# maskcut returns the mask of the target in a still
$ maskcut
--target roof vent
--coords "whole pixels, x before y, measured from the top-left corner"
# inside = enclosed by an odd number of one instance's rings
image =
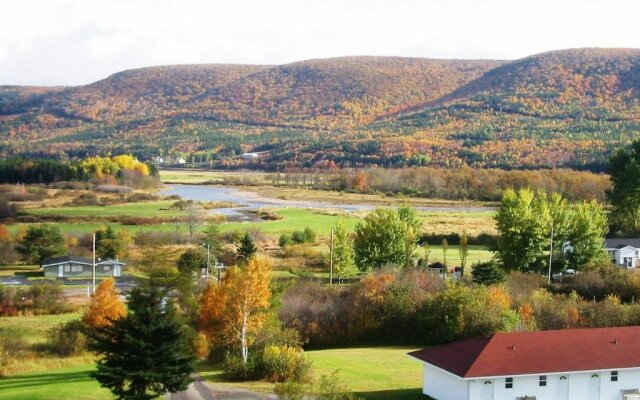
[[[614,344],[618,344],[618,340],[616,339],[615,339],[610,343]]]
[[[512,350],[516,350],[516,345],[513,345],[509,348]]]

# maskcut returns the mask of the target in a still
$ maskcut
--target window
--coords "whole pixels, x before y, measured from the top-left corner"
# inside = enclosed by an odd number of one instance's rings
[[[71,267],[70,264],[65,264],[64,267],[64,272],[69,272],[71,271]]]
[[[543,375],[539,377],[539,386],[543,387],[546,386],[547,386],[547,376],[545,375]]]
[[[81,265],[72,265],[71,268],[71,272],[82,272],[83,270],[83,266]]]
[[[111,269],[111,266],[107,265],[106,265],[103,267],[105,272],[108,271],[112,270]]]
[[[617,382],[618,380],[618,371],[612,371],[611,374],[610,380],[613,382]]]
[[[508,389],[512,389],[513,387],[513,378],[511,377],[507,378],[506,377],[505,384],[505,388]]]

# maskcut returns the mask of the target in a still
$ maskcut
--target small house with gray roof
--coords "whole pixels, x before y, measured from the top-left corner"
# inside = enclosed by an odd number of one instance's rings
[[[88,278],[92,277],[93,264],[92,260],[84,257],[72,256],[65,256],[63,257],[51,258],[43,260],[41,266],[45,277],[58,278]],[[123,269],[126,264],[120,261],[111,259],[96,260],[96,277],[120,277]]]
[[[640,266],[639,260],[640,258],[640,238],[615,238],[613,239],[605,239],[605,243],[604,246],[612,263],[627,268],[635,268]]]

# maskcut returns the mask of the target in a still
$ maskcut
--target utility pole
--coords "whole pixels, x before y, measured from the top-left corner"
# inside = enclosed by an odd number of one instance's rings
[[[550,244],[549,258],[548,273],[548,284],[551,284],[551,274],[552,262],[553,244],[554,228],[552,225],[551,229]]]
[[[201,245],[206,246],[207,250],[207,265],[205,273],[205,277],[208,282],[210,266],[210,244],[208,243],[204,243]]]
[[[333,269],[334,249],[334,231],[333,227],[331,228],[330,237],[330,285],[334,284],[333,283]]]
[[[94,231],[93,236],[93,254],[92,275],[92,291],[95,295],[96,289],[96,235]]]

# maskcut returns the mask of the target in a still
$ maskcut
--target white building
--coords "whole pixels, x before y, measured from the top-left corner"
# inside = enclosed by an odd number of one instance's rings
[[[247,160],[252,160],[257,159],[260,157],[260,153],[255,152],[252,152],[248,153],[244,153],[241,155],[242,159]]]
[[[474,338],[412,352],[408,354],[424,363],[423,393],[437,400],[640,400],[640,326],[628,327],[561,330],[530,332],[498,333],[488,337]]]
[[[639,266],[640,239],[622,238],[624,239],[606,239],[604,247],[613,263],[628,268],[635,268]]]

